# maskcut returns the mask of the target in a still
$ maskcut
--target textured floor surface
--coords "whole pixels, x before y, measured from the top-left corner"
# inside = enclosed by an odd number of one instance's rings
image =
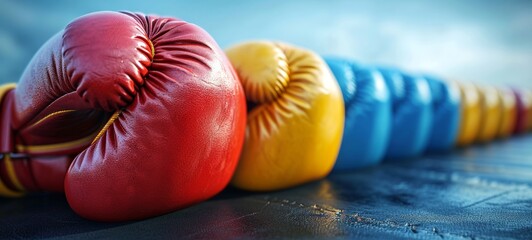
[[[230,238],[349,238],[360,237],[373,238],[472,239],[509,238],[532,239],[532,136],[527,136],[457,151],[451,154],[426,156],[419,159],[388,163],[350,173],[334,174],[323,180],[285,191],[270,193],[250,193],[229,189],[213,199],[186,209],[143,221],[120,223],[101,223],[84,220],[73,213],[61,194],[40,194],[18,199],[0,199],[0,238],[39,238],[60,237],[93,239],[108,238],[149,238],[217,239]]]

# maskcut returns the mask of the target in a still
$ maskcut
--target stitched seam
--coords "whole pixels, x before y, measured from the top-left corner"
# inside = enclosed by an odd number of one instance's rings
[[[92,146],[96,141],[100,139],[107,130],[120,115],[122,112],[123,111],[119,110],[115,112],[103,127],[99,132],[91,143]]]

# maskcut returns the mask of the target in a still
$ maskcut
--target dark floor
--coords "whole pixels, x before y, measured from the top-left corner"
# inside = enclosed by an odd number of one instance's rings
[[[532,239],[532,135],[470,148],[443,156],[428,156],[421,159],[384,164],[376,167],[345,174],[334,174],[323,180],[285,191],[255,194],[228,189],[216,198],[186,209],[143,221],[112,224],[93,222],[82,219],[73,213],[62,195],[41,194],[18,199],[0,199],[0,238],[37,238],[60,237],[96,239],[107,238],[181,238],[207,238],[212,239],[235,238],[328,238],[359,237],[387,239],[391,238],[464,239],[493,238],[511,238]]]

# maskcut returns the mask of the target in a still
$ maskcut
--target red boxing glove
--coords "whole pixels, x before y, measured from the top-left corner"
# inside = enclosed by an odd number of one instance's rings
[[[532,99],[527,94],[526,90],[518,89],[513,89],[517,105],[517,117],[513,133],[516,134],[522,134],[527,132],[528,123],[532,117]]]
[[[75,20],[46,43],[33,58],[15,89],[4,91],[0,119],[2,143],[3,162],[2,179],[11,190],[30,189],[61,190],[64,177],[64,189],[69,203],[75,212],[88,219],[108,221],[140,219],[169,212],[204,200],[220,192],[228,183],[235,169],[243,142],[246,111],[244,95],[233,69],[215,41],[201,28],[179,20],[130,13],[100,12],[87,15]],[[26,160],[10,160],[21,153]]]

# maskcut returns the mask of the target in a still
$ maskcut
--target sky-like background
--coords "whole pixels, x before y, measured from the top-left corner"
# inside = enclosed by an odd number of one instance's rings
[[[398,67],[413,73],[429,73],[439,75],[445,78],[497,84],[532,87],[532,1],[448,0],[443,1],[415,0],[392,1],[386,0],[329,0],[325,1],[299,0],[247,1],[129,1],[125,0],[111,1],[77,1],[67,0],[45,1],[0,0],[0,82],[16,82],[32,56],[45,41],[75,18],[89,12],[105,10],[127,10],[180,18],[203,27],[216,39],[222,48],[249,39],[270,39],[288,42],[314,50],[320,54],[345,56],[367,64],[379,64]]]

